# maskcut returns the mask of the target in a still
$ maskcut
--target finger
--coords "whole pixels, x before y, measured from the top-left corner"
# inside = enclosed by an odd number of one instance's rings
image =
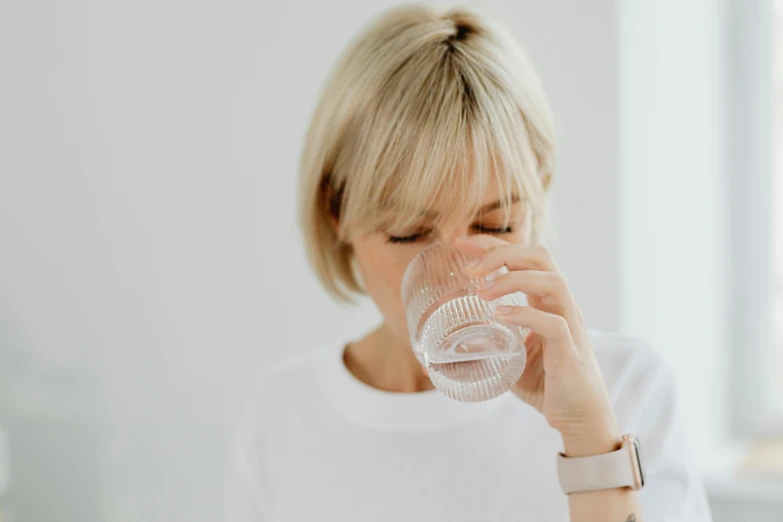
[[[565,303],[570,292],[564,279],[558,272],[535,270],[519,270],[503,274],[491,279],[483,280],[478,287],[478,296],[485,300],[492,300],[518,291],[528,295],[533,295],[541,297],[554,297],[559,302]]]
[[[453,242],[455,248],[478,262],[466,268],[466,272],[474,277],[481,277],[496,270],[504,265],[510,270],[522,270],[531,269],[559,271],[548,249],[542,245],[534,244],[527,245],[510,243],[489,235],[482,234],[478,235],[455,238]]]
[[[545,312],[528,306],[512,306],[502,305],[495,308],[496,317],[499,322],[527,328],[550,341],[547,345],[547,352],[555,352],[550,354],[545,353],[545,357],[554,356],[560,360],[575,355],[573,341],[568,323],[562,316]]]
[[[482,299],[489,301],[517,292],[523,292],[528,298],[528,305],[533,308],[540,309],[548,313],[552,313],[562,316],[566,321],[574,338],[574,332],[580,331],[583,320],[580,309],[576,304],[566,281],[559,272],[528,270],[508,272],[489,280],[484,280],[480,283],[477,294]],[[541,302],[530,297],[540,298]]]
[[[473,266],[466,267],[466,273],[475,278],[481,278],[504,266],[510,271],[519,270],[535,270],[560,272],[548,250],[540,245],[507,244],[495,246],[481,253],[479,262]]]
[[[459,250],[468,253],[480,253],[497,246],[512,244],[495,236],[487,234],[477,234],[477,235],[457,237],[452,240],[452,245]]]

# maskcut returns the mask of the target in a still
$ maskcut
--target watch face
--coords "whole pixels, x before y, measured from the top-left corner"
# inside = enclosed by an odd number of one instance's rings
[[[638,490],[644,486],[644,481],[641,446],[638,439],[634,436],[629,434],[623,436],[623,446],[629,450],[634,483],[631,489]]]
[[[637,437],[632,437],[631,439],[636,457],[636,458],[640,487],[644,487],[644,479],[642,459],[642,453],[641,446],[639,441]]]

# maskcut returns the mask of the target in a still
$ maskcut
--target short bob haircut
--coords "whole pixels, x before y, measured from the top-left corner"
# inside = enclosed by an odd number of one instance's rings
[[[427,7],[410,5],[387,10],[360,32],[343,52],[327,80],[306,136],[300,165],[299,216],[308,257],[321,283],[336,300],[352,302],[351,292],[364,293],[357,274],[350,242],[361,235],[378,231],[401,231],[414,225],[435,203],[446,203],[471,220],[480,207],[491,175],[497,180],[503,202],[519,197],[531,208],[533,243],[540,242],[547,205],[546,195],[554,172],[554,131],[551,113],[539,79],[526,55],[506,30],[491,19],[462,8],[439,12]],[[508,203],[500,207],[509,220]],[[331,223],[330,215],[338,220],[337,231]]]

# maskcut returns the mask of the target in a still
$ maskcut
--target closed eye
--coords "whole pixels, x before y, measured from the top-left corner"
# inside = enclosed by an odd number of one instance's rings
[[[496,234],[505,234],[512,233],[514,229],[510,226],[506,227],[496,228],[477,226],[475,228],[479,233]]]
[[[422,232],[406,236],[388,236],[388,243],[401,244],[413,243],[417,241],[428,234],[430,232]],[[479,233],[490,234],[508,234],[513,232],[514,228],[510,226],[506,227],[493,228],[493,227],[474,226],[473,229]]]
[[[420,238],[427,234],[423,233],[418,233],[413,235],[405,236],[388,236],[388,242],[391,243],[397,244],[412,243],[416,241]]]

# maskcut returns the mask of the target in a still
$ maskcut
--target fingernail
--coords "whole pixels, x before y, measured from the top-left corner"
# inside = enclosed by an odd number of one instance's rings
[[[512,312],[512,308],[511,306],[501,305],[502,306],[497,306],[495,310],[496,315],[507,315],[511,313]]]
[[[473,254],[474,255],[470,255],[466,256],[466,261],[465,265],[470,268],[476,267],[480,262],[481,260],[481,256]]]
[[[483,290],[488,289],[494,286],[496,280],[493,278],[491,279],[487,279],[483,280],[479,283],[478,287]]]

